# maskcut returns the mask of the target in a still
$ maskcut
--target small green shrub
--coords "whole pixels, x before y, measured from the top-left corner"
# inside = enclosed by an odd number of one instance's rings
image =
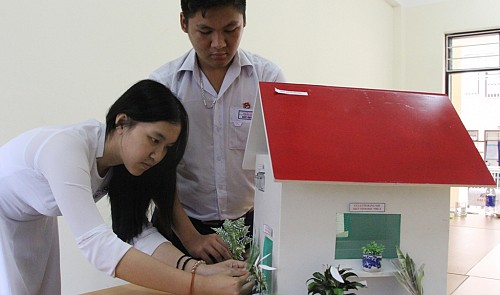
[[[385,249],[385,247],[383,244],[373,241],[363,246],[362,245],[362,250],[363,254],[379,255],[383,255],[382,254]]]

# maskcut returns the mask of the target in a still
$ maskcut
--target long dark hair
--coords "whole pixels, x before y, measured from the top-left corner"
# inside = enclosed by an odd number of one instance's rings
[[[106,118],[106,137],[111,136],[117,127],[115,120],[118,114],[126,114],[130,120],[128,124],[131,127],[138,122],[151,122],[164,121],[174,124],[180,124],[181,130],[179,137],[173,146],[168,148],[166,156],[156,165],[149,169],[139,176],[134,176],[128,172],[124,165],[113,166],[108,194],[111,206],[112,222],[113,231],[124,241],[129,242],[140,233],[148,222],[148,213],[150,206],[156,205],[157,223],[161,233],[165,235],[170,234],[171,228],[174,197],[176,190],[176,168],[184,153],[187,141],[188,123],[188,116],[183,106],[174,94],[166,86],[152,80],[141,80],[129,88],[110,108]]]

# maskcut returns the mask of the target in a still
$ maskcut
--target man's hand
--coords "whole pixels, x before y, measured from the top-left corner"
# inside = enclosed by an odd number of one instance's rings
[[[199,234],[192,238],[184,244],[185,247],[188,251],[191,256],[199,258],[210,264],[227,260],[232,258],[232,255],[227,245],[218,235],[214,233],[214,234],[205,235]]]

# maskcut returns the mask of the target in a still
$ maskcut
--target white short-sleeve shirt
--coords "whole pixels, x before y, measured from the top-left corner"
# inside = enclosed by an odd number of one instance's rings
[[[203,73],[202,76],[207,104],[210,106],[213,100],[218,100],[212,109],[207,109],[203,104],[200,80],[200,70],[197,64],[195,50],[191,50],[181,57],[164,65],[152,73],[150,78],[167,86],[182,102],[189,116],[189,139],[183,159],[178,167],[178,194],[188,216],[201,220],[215,220],[234,219],[240,217],[253,208],[254,190],[254,171],[242,169],[243,157],[254,107],[259,95],[259,81],[276,82],[284,82],[284,76],[280,68],[268,60],[240,48],[228,70],[218,93],[212,87]]]

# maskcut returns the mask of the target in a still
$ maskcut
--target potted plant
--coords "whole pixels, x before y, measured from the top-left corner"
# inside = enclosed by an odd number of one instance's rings
[[[385,247],[383,244],[373,241],[362,247],[362,254],[363,252],[362,261],[362,267],[364,271],[371,272],[375,272],[380,271],[381,268],[382,254],[385,249]]]
[[[356,293],[344,293],[344,291],[353,290],[358,290],[358,288],[362,288],[367,287],[362,282],[352,281],[348,278],[354,277],[358,277],[355,273],[350,271],[350,268],[340,268],[340,266],[335,267],[327,265],[324,273],[318,272],[313,273],[313,277],[306,281],[308,290],[308,294],[331,295],[353,295]]]
[[[422,295],[424,294],[422,282],[424,275],[424,263],[417,269],[415,264],[413,260],[408,253],[405,256],[399,247],[396,248],[398,259],[392,262],[396,268],[395,276],[399,283],[412,295]]]

